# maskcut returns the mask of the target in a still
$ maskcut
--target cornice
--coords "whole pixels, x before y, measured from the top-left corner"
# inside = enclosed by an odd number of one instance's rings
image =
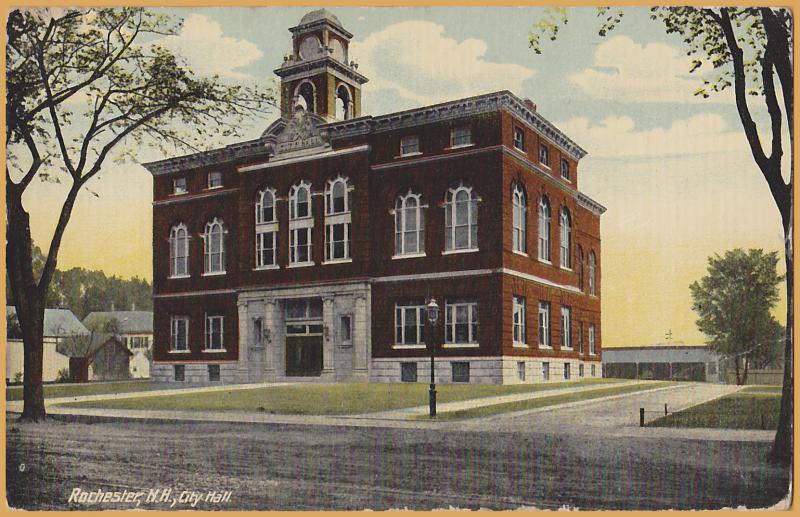
[[[321,58],[312,60],[295,62],[287,61],[284,65],[274,70],[275,74],[282,78],[286,78],[293,75],[323,68],[329,68],[342,74],[346,77],[361,84],[368,82],[368,78],[354,70],[354,69],[336,60],[330,56],[324,56]]]

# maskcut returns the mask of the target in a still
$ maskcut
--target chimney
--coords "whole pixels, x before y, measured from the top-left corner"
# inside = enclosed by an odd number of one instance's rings
[[[523,102],[524,102],[525,106],[529,108],[530,110],[536,112],[537,108],[536,104],[530,99],[529,98],[525,98]]]

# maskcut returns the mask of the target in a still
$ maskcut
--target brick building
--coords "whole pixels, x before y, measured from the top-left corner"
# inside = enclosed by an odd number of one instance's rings
[[[351,34],[325,9],[308,13],[292,31],[293,49],[275,73],[281,78],[281,116],[257,139],[211,151],[145,164],[154,177],[154,360],[150,376],[157,382],[225,383],[315,379],[390,382],[426,382],[429,370],[424,304],[434,296],[442,310],[434,335],[437,353],[436,374],[438,382],[514,383],[601,376],[600,281],[600,216],[605,208],[578,191],[578,162],[586,152],[539,114],[534,104],[503,91],[380,116],[361,114],[361,89],[367,81],[347,55]]]

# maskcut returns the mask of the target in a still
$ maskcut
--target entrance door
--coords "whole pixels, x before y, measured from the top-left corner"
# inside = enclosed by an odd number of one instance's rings
[[[316,336],[287,336],[286,341],[286,376],[321,376],[323,365],[322,335]]]

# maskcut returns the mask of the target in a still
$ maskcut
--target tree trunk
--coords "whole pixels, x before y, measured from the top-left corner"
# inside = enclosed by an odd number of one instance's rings
[[[735,370],[736,384],[737,386],[743,384],[741,383],[740,370],[740,358],[741,357],[737,356],[734,358]]]
[[[738,384],[742,385],[746,385],[747,383],[747,379],[750,361],[749,358],[749,354],[746,354],[743,360],[744,364],[744,368],[742,378],[740,383]]]
[[[778,425],[776,434],[771,452],[771,458],[776,461],[790,466],[792,460],[793,398],[793,254],[792,234],[793,224],[793,210],[791,206],[788,221],[788,225],[784,223],[786,275],[787,309],[783,383],[781,402]]]

